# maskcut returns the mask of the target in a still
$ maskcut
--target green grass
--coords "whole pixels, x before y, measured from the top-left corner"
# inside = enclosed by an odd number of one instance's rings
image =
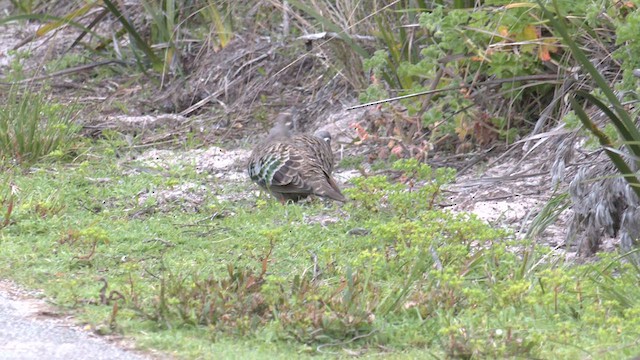
[[[1,98],[0,121],[0,160],[20,164],[30,164],[46,156],[53,158],[64,157],[78,130],[78,126],[74,122],[74,118],[77,107],[68,104],[64,105],[53,102],[46,98],[44,94],[35,93],[28,90],[22,91],[16,88],[11,88],[5,98]]]
[[[356,354],[368,357],[412,358],[443,357],[624,358],[640,354],[640,296],[638,270],[607,254],[588,265],[563,264],[546,247],[515,240],[508,231],[493,229],[469,215],[448,213],[434,208],[441,186],[454,178],[450,170],[433,170],[415,162],[395,163],[395,169],[405,172],[406,183],[390,183],[384,176],[353,180],[353,187],[344,191],[352,200],[343,206],[319,201],[285,206],[265,197],[218,202],[217,193],[254,189],[249,183],[233,186],[206,183],[205,177],[186,167],[167,171],[129,171],[135,167],[149,169],[149,165],[118,161],[109,142],[92,144],[74,163],[41,165],[26,170],[7,169],[18,191],[9,224],[0,231],[0,277],[11,277],[28,287],[42,288],[55,304],[69,311],[101,333],[121,333],[135,338],[140,346],[162,350],[184,358],[206,357],[215,352],[221,358],[336,357]],[[140,195],[174,188],[188,182],[211,186],[197,212],[184,211],[183,203],[158,204],[153,199],[139,204]],[[8,184],[2,183],[0,203],[4,214],[9,201]],[[102,277],[108,284],[101,298]]]

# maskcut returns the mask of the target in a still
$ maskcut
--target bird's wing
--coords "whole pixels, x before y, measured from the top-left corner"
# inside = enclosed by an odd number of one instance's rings
[[[299,150],[299,151],[305,158],[302,168],[300,172],[304,178],[307,184],[311,187],[313,194],[335,200],[344,202],[346,199],[340,190],[332,176],[334,161],[333,153],[328,142],[315,136],[307,135],[300,135],[293,138],[293,143]]]
[[[301,172],[304,169],[305,157],[293,147],[287,144],[281,143],[274,143],[261,149],[257,149],[257,154],[253,156],[249,164],[249,175],[254,182],[272,192],[283,193],[293,193],[310,194],[312,190],[310,186],[305,182]]]

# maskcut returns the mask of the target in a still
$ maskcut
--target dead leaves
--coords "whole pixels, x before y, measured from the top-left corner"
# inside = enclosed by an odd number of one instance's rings
[[[367,111],[361,120],[350,125],[357,137],[355,145],[374,145],[367,159],[370,163],[376,160],[386,160],[390,158],[401,159],[414,158],[420,161],[425,161],[436,151],[448,149],[459,154],[473,152],[477,147],[486,148],[500,139],[501,131],[489,113],[482,111],[470,111],[460,114],[452,119],[444,119],[428,128],[423,127],[417,116],[410,116],[401,111],[378,107]],[[436,137],[436,128],[446,125],[446,121],[453,121],[455,134],[446,134]]]
[[[361,121],[351,124],[358,138],[354,144],[372,144],[376,145],[375,150],[369,154],[369,161],[373,161],[378,159],[385,160],[392,156],[399,159],[404,158],[415,158],[422,161],[426,159],[432,147],[430,143],[422,138],[422,127],[418,118],[414,116],[408,116],[405,112],[383,109],[379,106],[366,112]]]
[[[505,26],[498,27],[498,36],[504,40],[491,45],[491,48],[487,51],[487,55],[491,55],[496,49],[501,49],[505,52],[506,48],[515,53],[520,52],[533,54],[537,52],[537,56],[539,60],[545,62],[551,60],[551,53],[558,53],[558,39],[554,37],[542,36],[542,27],[530,24],[525,26],[520,32],[514,32]]]

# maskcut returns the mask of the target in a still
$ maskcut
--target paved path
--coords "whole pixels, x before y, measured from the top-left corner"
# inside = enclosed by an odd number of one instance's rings
[[[40,360],[55,359],[73,360],[78,359],[101,359],[142,360],[148,358],[138,354],[120,349],[114,344],[80,329],[62,320],[40,316],[47,307],[43,301],[24,298],[15,295],[13,291],[7,291],[7,282],[3,281],[0,287],[0,360],[21,360],[36,359]]]

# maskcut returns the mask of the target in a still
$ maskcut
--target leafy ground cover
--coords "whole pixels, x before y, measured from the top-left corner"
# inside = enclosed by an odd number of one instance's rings
[[[345,206],[317,201],[285,206],[265,196],[232,196],[250,190],[248,181],[218,186],[189,166],[161,167],[117,157],[106,140],[83,145],[83,154],[70,163],[44,163],[28,168],[7,169],[10,180],[3,183],[3,205],[6,210],[11,198],[12,211],[0,235],[2,254],[0,276],[13,278],[29,287],[42,288],[53,301],[102,334],[123,333],[136,339],[141,346],[164,350],[184,358],[205,357],[213,352],[229,356],[290,356],[381,355],[404,359],[427,354],[436,357],[624,358],[639,353],[640,309],[637,269],[610,255],[602,254],[599,260],[584,264],[564,264],[547,247],[514,238],[507,230],[492,228],[470,215],[447,212],[436,207],[443,186],[455,178],[452,170],[434,170],[415,161],[396,162],[391,176],[354,177],[345,192],[351,200]],[[194,183],[202,198],[197,207],[186,206],[184,198],[167,199],[164,192],[181,188]]]

